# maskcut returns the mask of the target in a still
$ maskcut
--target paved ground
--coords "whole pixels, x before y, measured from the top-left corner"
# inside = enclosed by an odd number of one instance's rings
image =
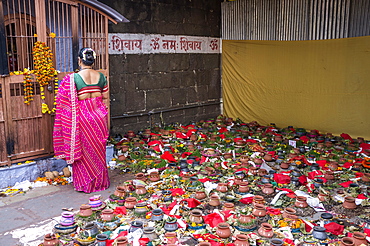
[[[88,203],[90,196],[100,194],[103,200],[107,199],[114,191],[117,185],[128,179],[133,179],[133,174],[124,174],[117,170],[110,170],[110,176],[111,184],[110,188],[104,191],[95,193],[87,194],[74,191],[72,183],[68,185],[48,186],[33,189],[23,194],[18,194],[12,197],[6,197],[0,198],[0,246],[37,246],[44,241],[42,239],[45,234],[50,233],[54,225],[58,223],[58,219],[62,212],[62,208],[72,208],[77,211],[80,205]]]

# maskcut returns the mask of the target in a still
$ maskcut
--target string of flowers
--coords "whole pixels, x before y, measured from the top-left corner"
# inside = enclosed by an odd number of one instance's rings
[[[45,42],[38,41],[34,43],[32,54],[33,54],[34,70],[30,70],[29,68],[26,68],[22,71],[16,71],[9,73],[12,75],[23,75],[24,95],[24,103],[28,105],[33,101],[34,91],[33,76],[36,76],[36,81],[40,84],[41,108],[43,114],[48,113],[50,114],[55,112],[56,108],[56,97],[58,89],[58,78],[57,76],[59,72],[54,68],[53,61],[54,56],[50,49]],[[54,83],[54,99],[53,106],[51,110],[45,101],[45,86],[49,85],[52,80]],[[50,33],[48,37],[54,38],[56,37],[56,33]],[[34,37],[37,37],[37,34],[34,34]]]
[[[48,113],[50,114],[56,111],[56,97],[58,86],[58,77],[57,79],[58,71],[54,67],[53,63],[53,59],[54,55],[51,51],[50,47],[47,46],[45,42],[38,41],[34,43],[33,52],[34,68],[33,72],[36,76],[36,80],[40,86],[40,94],[42,102],[41,108],[43,114]],[[54,81],[54,89],[55,95],[52,109],[51,110],[45,101],[45,87],[51,82],[49,81]],[[48,34],[51,38],[55,38],[56,35],[53,33]]]
[[[24,102],[28,105],[30,104],[33,99],[33,90],[32,75],[31,75],[33,71],[28,69],[24,69],[23,73],[24,77],[23,81],[24,89],[24,97],[25,101]]]

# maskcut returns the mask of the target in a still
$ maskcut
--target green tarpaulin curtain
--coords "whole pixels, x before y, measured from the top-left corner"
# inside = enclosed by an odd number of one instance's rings
[[[290,126],[304,128],[308,130],[316,129],[323,133],[332,133],[336,135],[347,132],[352,138],[363,137],[370,140],[370,36],[362,37],[326,40],[302,41],[250,41],[222,40],[222,69],[224,115],[235,119],[239,118],[245,122],[256,121],[264,126],[274,122],[280,128]]]

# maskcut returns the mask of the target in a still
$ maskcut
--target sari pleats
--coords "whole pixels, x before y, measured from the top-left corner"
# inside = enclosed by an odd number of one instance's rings
[[[108,113],[103,102],[102,97],[90,98],[83,100],[77,100],[77,96],[74,84],[73,76],[68,75],[64,78],[58,91],[57,100],[57,108],[54,126],[54,152],[58,158],[65,158],[68,164],[72,164],[73,183],[76,190],[88,193],[101,191],[107,189],[110,184],[106,162],[106,141],[108,137],[107,119]]]

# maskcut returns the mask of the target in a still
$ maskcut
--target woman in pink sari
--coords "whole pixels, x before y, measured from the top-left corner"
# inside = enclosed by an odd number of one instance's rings
[[[80,72],[70,74],[64,77],[59,87],[56,101],[57,105],[54,127],[53,137],[54,151],[57,158],[62,158],[66,160],[68,164],[72,164],[72,173],[74,187],[76,191],[80,191],[88,193],[101,191],[107,189],[110,184],[106,162],[106,144],[108,136],[108,114],[107,107],[102,100],[108,98],[108,87],[106,79],[103,74],[92,69],[96,55],[94,51],[90,48],[84,48],[80,50],[78,60],[80,68]]]

